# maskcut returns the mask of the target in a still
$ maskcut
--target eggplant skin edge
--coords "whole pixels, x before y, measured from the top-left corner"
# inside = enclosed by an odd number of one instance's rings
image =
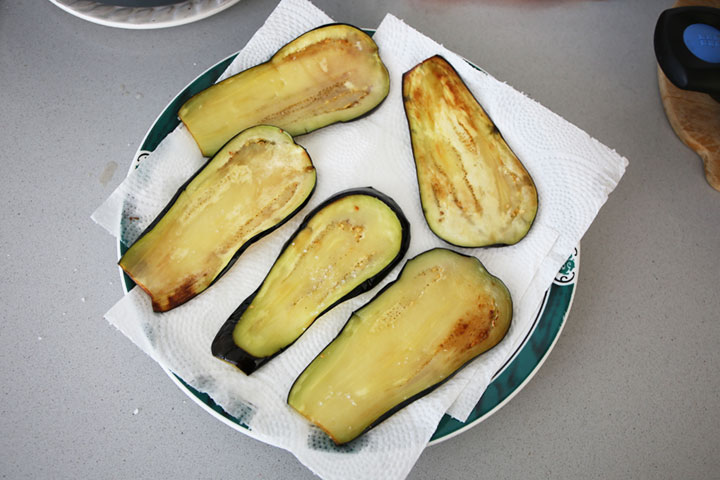
[[[312,188],[301,204],[293,211],[276,224],[252,237],[239,248],[224,267],[208,285],[205,290],[206,290],[216,283],[234,264],[247,248],[256,242],[278,229],[300,212],[305,207],[312,197],[315,191],[317,183],[317,174],[316,172],[315,182]],[[189,184],[195,179],[212,160],[213,156],[206,161],[192,176],[179,187],[177,191],[168,203],[155,218],[143,231],[137,238],[133,244],[149,233],[172,207],[180,196],[186,189]],[[217,152],[221,152],[233,139],[242,134],[247,130],[261,126],[265,126],[274,128],[284,133],[288,133],[283,130],[271,125],[256,125],[240,132],[229,140]],[[120,264],[121,257],[117,264],[121,269],[133,282],[150,296],[150,292],[128,272],[124,270]],[[312,159],[306,149],[302,145],[295,143],[296,146],[302,148],[310,161],[310,164],[315,168]],[[202,292],[174,305],[171,309],[175,308],[193,299]],[[156,313],[165,313],[162,311],[156,311]]]
[[[373,40],[378,50],[378,55],[387,74],[388,87],[382,99],[373,107],[364,113],[351,119],[337,121],[336,123],[348,123],[365,118],[377,110],[383,103],[389,94],[390,84],[390,76],[380,54],[379,46]],[[351,24],[342,22],[334,22],[315,27],[307,32],[306,33],[329,26],[346,26],[358,30],[372,39],[374,31],[370,33],[363,29]],[[303,135],[333,125],[332,123],[323,127],[319,127],[315,129],[306,131]],[[359,187],[362,188],[369,188],[376,191],[378,191],[371,187]],[[280,48],[284,48],[286,44]]]
[[[425,221],[431,231],[437,238],[450,245],[460,248],[494,248],[515,245],[525,238],[532,228],[536,219],[540,206],[539,192],[535,186],[535,214],[532,220],[529,224],[525,234],[514,242],[506,243],[497,243],[477,246],[473,245],[465,245],[454,243],[442,236],[437,232],[433,223],[428,220],[426,209],[421,201],[421,207]],[[401,83],[405,84],[405,77],[410,74],[419,67],[426,61],[434,57],[438,57],[448,64],[468,90],[471,96],[478,105],[482,108],[482,106],[470,89],[467,86],[453,65],[440,54],[436,54],[429,57],[402,74]],[[497,127],[489,114],[485,112],[489,120],[494,125],[498,135],[507,146],[512,151],[503,134]],[[416,176],[416,181],[419,189],[420,181],[420,175],[417,168],[415,168]],[[411,130],[410,120],[406,112],[405,116],[409,133]],[[414,145],[411,140],[410,144],[414,162],[415,158]],[[405,111],[405,97],[403,91],[403,107]],[[527,171],[519,157],[517,161],[522,164],[524,169]],[[534,185],[534,181],[530,175],[531,180]]]
[[[482,355],[490,351],[502,342],[502,338],[497,344],[478,355],[470,359],[445,378],[403,401],[399,403],[381,415],[351,440],[347,442],[339,442],[333,437],[331,433],[324,429],[322,425],[313,424],[325,432],[334,443],[339,446],[351,444],[359,439],[366,433],[371,430],[396,413],[417,400],[429,394],[450,380],[459,372]],[[462,256],[475,259],[485,268],[481,261],[476,257],[455,251],[456,250],[440,247],[436,247],[425,251],[407,260],[395,279],[387,284],[380,290],[368,301],[350,314],[346,322],[335,337],[320,351],[316,357],[322,354],[328,346],[336,340],[343,332],[358,311],[371,303],[399,280],[404,272],[407,263],[422,255],[435,250],[447,250]],[[507,293],[511,308],[510,317],[506,334],[511,328],[514,316],[513,302],[511,294],[509,290],[502,280],[485,269],[491,275],[504,287]],[[290,395],[297,381],[312,363],[314,359],[299,374],[289,389],[286,398],[286,404],[290,405],[289,400]],[[305,418],[301,413],[296,411],[297,413]]]
[[[395,258],[376,274],[366,280],[322,311],[317,315],[316,320],[336,306],[373,288],[403,259],[409,247],[411,235],[409,222],[397,203],[389,196],[371,187],[364,187],[345,190],[333,195],[321,203],[308,213],[296,230],[285,243],[268,271],[268,274],[286,249],[292,244],[296,237],[316,214],[325,207],[342,198],[352,195],[367,195],[378,199],[385,203],[397,217],[401,225],[402,233],[399,251]],[[246,374],[249,375],[284,351],[303,335],[298,336],[293,342],[271,356],[265,357],[255,357],[236,345],[232,336],[235,326],[243,313],[250,305],[262,286],[264,279],[256,290],[241,303],[219,330],[211,346],[212,355],[234,365]]]

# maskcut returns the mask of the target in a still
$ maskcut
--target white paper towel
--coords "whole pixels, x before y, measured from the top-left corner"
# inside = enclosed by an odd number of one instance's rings
[[[461,58],[388,14],[373,37],[379,47],[392,79],[401,79],[402,74],[432,55],[439,54],[451,63],[502,133],[505,139],[535,180],[539,195],[539,210],[530,234],[517,245],[496,250],[465,250],[481,259],[491,271],[503,279],[508,278],[515,308],[514,323],[506,341],[487,354],[484,361],[489,365],[500,366],[526,334],[545,290],[549,287],[555,275],[571,253],[624,172],[628,161],[579,129],[511,87],[487,74],[481,73]],[[399,156],[413,158],[403,110],[400,81],[391,84],[391,92],[382,109],[387,115],[386,125],[395,127],[387,135],[404,139],[397,146]],[[468,416],[497,370],[478,368],[474,378],[462,392],[447,412],[462,421]],[[528,252],[539,264],[518,259],[519,252]],[[518,270],[516,260],[522,265],[532,266],[532,270]],[[525,275],[522,282],[514,283],[513,274]],[[503,256],[499,263],[487,256],[499,254]],[[506,272],[505,266],[516,273]]]
[[[462,59],[388,14],[374,36],[391,77],[391,88],[387,100],[371,115],[351,123],[331,126],[296,139],[307,149],[318,171],[318,188],[304,211],[271,235],[249,248],[222,279],[193,300],[165,314],[153,314],[148,296],[136,287],[107,313],[105,317],[157,361],[197,389],[206,392],[229,413],[248,425],[256,438],[291,451],[306,465],[323,478],[402,478],[407,475],[446,411],[463,420],[471,411],[494,374],[526,334],[543,294],[625,171],[626,160],[517,91],[466,64]],[[353,187],[372,186],[396,199],[413,226],[408,258],[436,246],[449,247],[431,233],[422,215],[401,95],[401,74],[433,54],[440,54],[453,64],[531,174],[539,191],[539,214],[528,236],[516,246],[493,249],[456,249],[477,256],[491,272],[503,280],[513,295],[515,313],[511,330],[501,344],[472,363],[431,394],[405,408],[348,446],[339,448],[284,403],[292,382],[317,353],[334,337],[352,312],[373,296],[377,288],[338,306],[319,319],[294,345],[250,377],[210,355],[210,343],[229,314],[260,284],[283,244],[309,210],[337,191]],[[176,189],[205,161],[182,125],[164,141],[92,216],[114,234],[129,232],[123,239],[130,244],[173,195]],[[225,73],[231,74],[266,60],[281,46],[307,30],[332,20],[305,0],[283,0]],[[378,287],[396,278],[400,265]],[[137,218],[129,229],[128,216]]]

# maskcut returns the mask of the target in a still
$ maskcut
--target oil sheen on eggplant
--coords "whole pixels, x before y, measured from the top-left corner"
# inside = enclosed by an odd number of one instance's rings
[[[271,124],[284,129],[294,137],[334,123],[350,121],[372,110],[386,97],[389,89],[389,75],[379,56],[377,46],[369,36],[357,28],[342,24],[333,24],[311,30],[292,41],[275,53],[270,60],[228,78],[190,98],[179,110],[179,116],[194,138],[205,156],[211,156],[230,138],[243,129],[259,124]]]
[[[451,376],[471,360],[499,343],[508,331],[512,316],[512,303],[509,292],[501,281],[487,272],[479,260],[445,249],[432,249],[408,261],[397,279],[351,316],[340,333],[308,366],[292,386],[288,398],[289,405],[328,434],[338,444],[347,443],[416,399],[428,393]]]
[[[248,375],[295,341],[321,315],[330,308],[375,286],[403,257],[409,245],[409,224],[399,208],[390,198],[373,189],[367,188],[346,191],[332,197],[314,209],[284,247],[259,289],[238,307],[219,331],[212,345],[213,355],[234,364]]]
[[[432,56],[403,75],[403,97],[411,138],[423,211],[429,227],[439,237],[452,244],[465,247],[478,247],[515,244],[527,234],[537,213],[538,197],[534,182],[520,161],[506,143],[498,129],[468,89],[452,66],[441,56]]]
[[[308,200],[315,187],[316,173],[310,158],[304,148],[296,144],[288,134],[274,126],[257,126],[244,131],[230,141],[182,188],[164,211],[120,259],[119,266],[151,297],[153,310],[166,311],[185,302],[206,289],[237,257],[250,243],[278,226],[299,210]]]

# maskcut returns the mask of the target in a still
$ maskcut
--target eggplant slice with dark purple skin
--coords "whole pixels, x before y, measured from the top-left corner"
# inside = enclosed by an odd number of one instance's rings
[[[339,334],[309,365],[296,380],[289,393],[288,400],[289,405],[328,434],[337,445],[347,443],[410,403],[428,393],[448,379],[471,360],[498,344],[508,331],[513,314],[510,293],[502,282],[488,272],[477,258],[438,248],[421,254],[406,263],[397,279],[351,316]]]
[[[277,127],[269,126],[258,126],[243,131],[229,142],[184,186],[179,190],[174,199],[120,259],[119,266],[152,298],[153,311],[167,311],[187,301],[203,291],[217,278],[223,274],[248,245],[279,226],[297,212],[306,204],[315,188],[316,172],[309,156],[303,147],[295,144],[291,136]]]
[[[410,238],[410,225],[397,204],[387,196],[370,187],[345,191],[331,197],[313,210],[287,242],[259,288],[237,308],[220,329],[212,344],[212,355],[235,365],[245,373],[250,374],[290,345],[305,332],[316,319],[333,307],[374,287],[402,258],[408,249]]]
[[[532,178],[505,141],[498,129],[469,90],[453,67],[442,56],[432,56],[403,75],[403,99],[410,132],[423,211],[428,225],[437,236],[454,245],[465,247],[478,247],[515,244],[526,236],[536,216],[538,205],[538,195]]]
[[[294,136],[300,135],[337,122],[347,122],[368,113],[383,101],[389,90],[389,75],[379,55],[377,46],[369,35],[350,25],[334,24],[317,28],[302,35],[281,48],[266,62],[241,72],[218,83],[190,98],[179,110],[179,115],[205,156],[211,156],[229,139],[240,131],[253,125],[268,124],[278,126]]]

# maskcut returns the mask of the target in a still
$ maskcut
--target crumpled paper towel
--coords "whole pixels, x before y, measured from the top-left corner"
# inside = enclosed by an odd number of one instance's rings
[[[162,314],[153,313],[148,296],[136,287],[108,312],[105,317],[162,366],[176,373],[187,383],[208,394],[229,413],[248,426],[253,437],[291,451],[302,462],[322,478],[403,478],[408,474],[446,411],[461,419],[467,416],[496,372],[526,334],[544,292],[623,174],[627,161],[543,107],[485,73],[475,70],[454,54],[388,14],[374,36],[391,77],[391,90],[385,102],[371,115],[351,123],[331,126],[295,139],[309,151],[318,172],[318,186],[308,206],[291,221],[244,252],[230,271],[208,290],[183,306]],[[516,246],[493,249],[455,249],[478,257],[490,271],[504,281],[513,295],[515,312],[512,326],[505,339],[432,393],[411,404],[348,446],[335,447],[327,436],[286,406],[285,400],[292,382],[312,359],[337,333],[352,312],[370,299],[384,284],[396,278],[400,265],[377,288],[340,305],[319,319],[294,345],[249,377],[210,355],[210,343],[229,314],[260,284],[284,243],[310,209],[334,193],[347,188],[371,186],[395,198],[412,224],[412,239],[407,259],[435,246],[449,247],[431,233],[422,216],[401,95],[401,73],[433,54],[440,54],[453,64],[535,180],[539,193],[539,213],[529,235]],[[116,236],[127,231],[122,240],[130,244],[173,195],[176,189],[205,161],[186,130],[181,125],[160,144],[92,216]],[[307,30],[332,20],[305,0],[283,0],[225,73],[229,75],[266,60],[281,46]],[[133,228],[129,228],[128,216],[134,217]]]
[[[488,74],[479,71],[462,58],[444,48],[391,15],[387,15],[373,37],[391,76],[391,91],[376,120],[383,122],[388,144],[392,143],[397,158],[413,158],[402,101],[401,88],[401,75],[432,55],[439,54],[450,62],[502,133],[504,138],[534,179],[539,195],[539,210],[529,235],[515,246],[496,249],[457,249],[476,256],[495,274],[506,281],[513,297],[515,311],[511,330],[503,343],[483,356],[470,367],[475,376],[448,410],[449,414],[461,420],[467,418],[497,370],[526,334],[544,293],[622,176],[627,164],[626,160],[546,108]],[[409,207],[421,216],[419,201]],[[532,261],[518,257],[526,252],[532,256]],[[402,138],[403,142],[390,142],[390,138]],[[494,368],[479,368],[483,363]],[[420,221],[423,231],[428,228]]]

